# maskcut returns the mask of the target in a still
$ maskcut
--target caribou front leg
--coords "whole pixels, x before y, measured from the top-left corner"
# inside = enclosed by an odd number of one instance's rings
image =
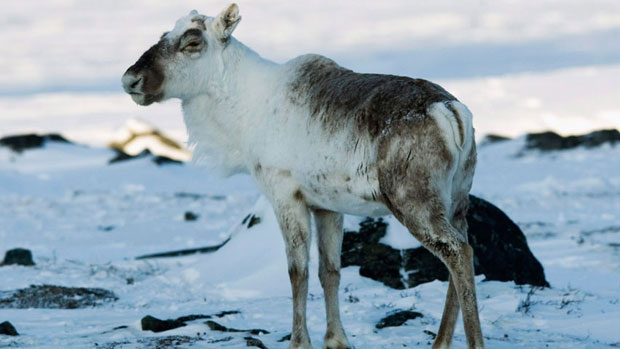
[[[306,325],[306,304],[308,292],[308,270],[309,248],[311,238],[310,221],[309,211],[304,201],[300,199],[299,194],[294,193],[290,196],[290,200],[284,199],[277,200],[274,204],[274,208],[285,241],[288,264],[288,270],[292,289],[293,307],[293,326],[291,335],[290,348],[311,348],[311,344]]]
[[[324,340],[323,348],[328,349],[342,349],[349,348],[350,346],[343,328],[340,317],[338,296],[340,277],[340,263],[343,234],[343,215],[335,212],[323,210],[313,210],[316,223],[318,239],[318,246],[320,258],[319,271],[319,278],[324,291],[327,322],[327,329]]]
[[[289,171],[263,167],[261,164],[255,164],[252,173],[257,184],[270,201],[272,205],[284,238],[288,264],[288,270],[292,289],[293,307],[293,324],[290,343],[290,348],[312,348],[306,324],[306,307],[308,291],[308,271],[309,247],[311,238],[310,217],[310,212],[305,199],[298,186],[291,176]]]

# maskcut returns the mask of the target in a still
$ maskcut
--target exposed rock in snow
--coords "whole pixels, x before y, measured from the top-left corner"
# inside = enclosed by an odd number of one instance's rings
[[[485,136],[479,144],[479,146],[484,146],[489,144],[501,142],[506,141],[512,139],[509,137],[494,134],[490,134]]]
[[[65,138],[58,134],[46,134],[42,135],[32,134],[25,134],[23,135],[19,135],[7,136],[0,139],[0,146],[5,146],[16,152],[21,152],[28,149],[41,148],[46,142],[51,141],[55,142],[70,143]]]
[[[263,349],[267,349],[267,348],[263,343],[263,342],[256,338],[248,336],[243,338],[246,340],[246,346],[249,347],[257,347]]]
[[[141,327],[143,331],[162,332],[170,330],[181,327],[186,326],[184,322],[176,320],[161,320],[149,315],[147,315],[141,319]]]
[[[475,258],[474,263],[476,274],[484,274],[487,280],[509,281],[513,280],[518,284],[529,284],[537,286],[548,286],[542,266],[533,255],[521,230],[499,209],[485,200],[470,195],[470,209],[467,217],[469,225],[469,241],[474,249]],[[360,275],[379,281],[390,287],[399,289],[411,287],[438,279],[444,281],[448,279],[448,271],[440,260],[423,247],[407,249],[396,249],[379,241],[385,235],[388,225],[380,218],[376,220],[368,218],[361,222],[359,232],[346,232],[343,243],[342,266],[360,265]]]
[[[380,320],[375,326],[378,330],[387,327],[394,327],[403,325],[407,321],[413,319],[420,318],[418,317],[423,317],[423,314],[415,311],[405,310],[398,311],[392,312],[388,315]]]
[[[469,229],[468,233],[469,241],[474,249],[474,263],[476,274],[485,274],[485,280],[512,281],[519,285],[527,284],[535,286],[548,286],[542,265],[531,252],[526,239],[520,228],[501,210],[487,201],[470,195],[470,208],[467,218]]]
[[[563,137],[554,132],[550,131],[541,133],[531,133],[526,136],[526,149],[536,149],[544,151],[562,150],[571,149],[580,146],[590,147],[588,148],[599,146],[603,144],[611,144],[620,143],[620,132],[615,129],[609,129],[605,130],[600,130],[582,135],[576,135]]]
[[[153,162],[158,165],[169,164],[182,164],[183,162],[165,156],[159,155],[155,156],[147,149],[145,149],[136,155],[132,155],[128,154],[123,151],[118,149],[114,149],[116,153],[116,156],[109,160],[108,163],[112,164],[124,161],[144,158],[151,157]]]
[[[1,323],[0,324],[0,335],[14,336],[18,336],[19,335],[17,331],[13,325],[10,322],[6,321]]]
[[[247,332],[254,335],[269,334],[270,332],[266,330],[262,329],[240,329],[230,328],[223,326],[215,321],[209,320],[204,323],[213,331],[228,332],[238,333],[239,332]]]
[[[0,264],[0,266],[11,265],[34,266],[35,264],[33,260],[32,254],[30,250],[25,249],[21,248],[16,248],[7,251],[5,255],[4,259]]]
[[[191,211],[186,211],[184,214],[184,220],[187,221],[193,221],[197,220],[199,216],[195,213]]]
[[[151,153],[162,157],[180,161],[188,161],[191,157],[191,153],[178,143],[158,130],[153,126],[143,121],[134,119],[129,119],[122,128],[118,130],[113,140],[109,144],[109,146],[131,156],[135,156],[142,153],[147,150]]]
[[[118,300],[118,297],[112,292],[104,289],[96,288],[76,288],[48,285],[33,285],[28,288],[11,291],[0,291],[0,308],[17,308],[21,309],[28,308],[67,309],[86,308],[98,306]]]
[[[213,315],[193,314],[179,317],[176,319],[170,319],[162,320],[149,315],[146,316],[141,319],[141,327],[143,331],[162,332],[186,326],[190,322],[202,319],[210,319],[214,317],[222,318],[227,315],[239,314],[239,311],[222,311]],[[250,332],[256,334],[251,331],[265,331],[263,330],[242,330],[228,329],[214,322],[212,323],[207,322],[206,324],[213,330],[228,332]],[[126,327],[121,325],[120,329]]]

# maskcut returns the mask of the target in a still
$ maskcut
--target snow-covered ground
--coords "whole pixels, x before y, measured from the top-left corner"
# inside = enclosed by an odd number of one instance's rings
[[[287,345],[277,341],[291,331],[291,300],[283,243],[270,208],[259,197],[248,177],[218,179],[191,165],[156,166],[148,157],[110,165],[106,164],[115,154],[108,149],[53,143],[42,149],[30,150],[19,155],[0,147],[0,222],[1,250],[20,246],[32,249],[37,267],[7,266],[0,268],[1,291],[41,284],[106,288],[120,296],[118,302],[91,309],[68,310],[0,309],[0,320],[10,320],[22,335],[16,338],[0,337],[0,345],[45,348],[81,348],[110,343],[125,343],[124,348],[144,347],[144,337],[201,334],[202,340],[192,344],[198,347],[244,346],[243,334],[212,332],[200,321],[160,334],[140,331],[140,319],[148,314],[163,319],[192,314],[211,314],[226,310],[238,310],[242,313],[216,320],[232,328],[263,328],[272,333],[257,337],[273,349]],[[620,270],[618,224],[620,217],[620,147],[608,146],[551,153],[523,152],[523,138],[481,147],[473,193],[492,201],[510,215],[523,229],[533,252],[543,264],[551,289],[534,289],[509,282],[482,282],[483,277],[477,277],[482,324],[489,348],[540,347],[604,348],[620,343],[617,325],[620,319]],[[389,348],[420,343],[426,347],[432,338],[422,331],[437,331],[448,283],[437,281],[406,290],[394,290],[358,275],[358,267],[344,268],[341,295],[343,321],[353,344],[360,348]],[[253,206],[255,211],[266,210],[262,221],[251,229],[239,232],[220,250],[212,254],[165,259],[133,260],[141,254],[212,245],[222,242]],[[321,344],[325,324],[322,292],[317,276],[317,254],[314,247],[312,254],[309,311],[309,332],[315,345]],[[391,311],[412,308],[424,314],[424,318],[409,321],[406,326],[376,330],[375,323]],[[456,348],[465,346],[464,330],[458,325],[455,341]],[[185,221],[182,217],[187,210],[199,214],[198,221]],[[233,335],[232,341],[209,343]],[[402,237],[392,235],[392,241],[403,243]],[[353,229],[355,220],[349,218],[348,225]],[[128,328],[111,330],[124,324]]]
[[[87,146],[56,144],[19,154],[0,148],[0,252],[19,246],[33,250],[37,267],[0,267],[0,291],[37,284],[100,287],[116,292],[119,301],[94,309],[54,310],[0,310],[0,322],[10,320],[22,335],[15,338],[0,336],[0,347],[81,348],[120,342],[123,348],[145,347],[144,338],[179,334],[201,339],[195,347],[246,346],[242,334],[211,332],[201,321],[161,334],[140,331],[140,319],[147,314],[163,319],[196,313],[211,314],[226,310],[242,311],[216,321],[233,328],[264,328],[272,333],[258,337],[271,349],[287,346],[277,340],[290,332],[291,308],[283,244],[272,216],[247,177],[223,180],[192,165],[158,167],[147,158],[106,165],[115,153],[105,148],[128,118],[144,119],[182,143],[187,138],[177,100],[145,108],[137,106],[120,89],[120,74],[180,16],[195,8],[212,16],[230,1],[88,1],[64,0],[60,1],[16,1],[3,5],[0,14],[0,136],[30,132],[58,132]],[[517,136],[530,131],[552,129],[562,134],[581,133],[604,127],[620,128],[620,3],[614,0],[442,1],[425,2],[402,0],[388,2],[251,0],[239,2],[243,19],[234,35],[265,57],[281,62],[307,52],[322,53],[355,70],[415,76],[436,80],[469,106],[474,113],[478,139],[489,133]],[[483,330],[490,348],[535,347],[590,348],[620,346],[620,222],[620,146],[547,153],[522,152],[523,138],[481,147],[473,192],[499,206],[522,227],[534,254],[542,263],[552,288],[542,290],[477,279]],[[402,291],[388,289],[380,283],[360,277],[356,266],[343,269],[341,299],[343,320],[351,341],[357,348],[388,348],[417,345],[428,346],[432,339],[424,330],[437,332],[447,285],[438,281]],[[237,236],[218,253],[169,259],[133,260],[141,254],[212,245],[224,240],[251,208],[268,212],[262,223]],[[321,343],[325,325],[322,293],[316,274],[316,254],[313,249],[309,307],[309,331],[315,347]],[[425,315],[400,327],[375,330],[375,323],[392,310],[413,308]],[[402,248],[417,243],[394,228],[384,240]],[[455,337],[455,347],[466,346],[461,324]],[[197,222],[182,219],[186,210],[199,214]],[[209,343],[232,334],[232,341]],[[347,225],[354,229],[356,220],[348,218]]]

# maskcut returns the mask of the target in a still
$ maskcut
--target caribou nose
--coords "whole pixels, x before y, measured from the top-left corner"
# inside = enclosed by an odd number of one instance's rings
[[[143,93],[139,90],[141,89],[142,81],[142,77],[129,72],[128,72],[124,74],[122,78],[122,82],[124,90],[128,93]]]

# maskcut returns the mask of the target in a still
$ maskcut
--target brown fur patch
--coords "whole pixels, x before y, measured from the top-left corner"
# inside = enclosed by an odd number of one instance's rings
[[[335,131],[347,128],[352,121],[360,134],[368,134],[373,138],[379,136],[390,121],[401,119],[407,116],[414,117],[424,116],[428,106],[436,102],[457,100],[438,85],[425,80],[399,76],[375,74],[361,74],[341,67],[331,60],[321,56],[312,56],[299,66],[296,73],[296,78],[291,82],[289,98],[292,103],[306,105],[310,110],[312,116],[319,119],[329,131]]]
[[[297,190],[293,195],[294,198],[299,201],[303,201],[304,200],[304,196],[300,190]]]
[[[142,87],[141,91],[145,96],[145,102],[148,104],[159,101],[164,97],[161,91],[165,78],[161,61],[171,55],[171,49],[164,39],[162,39],[146,51],[142,55],[135,64],[128,68],[125,74],[131,73],[142,78]]]
[[[206,28],[204,20],[203,20],[198,17],[192,18],[192,22],[197,24],[198,25],[200,30],[205,31],[206,29]]]

